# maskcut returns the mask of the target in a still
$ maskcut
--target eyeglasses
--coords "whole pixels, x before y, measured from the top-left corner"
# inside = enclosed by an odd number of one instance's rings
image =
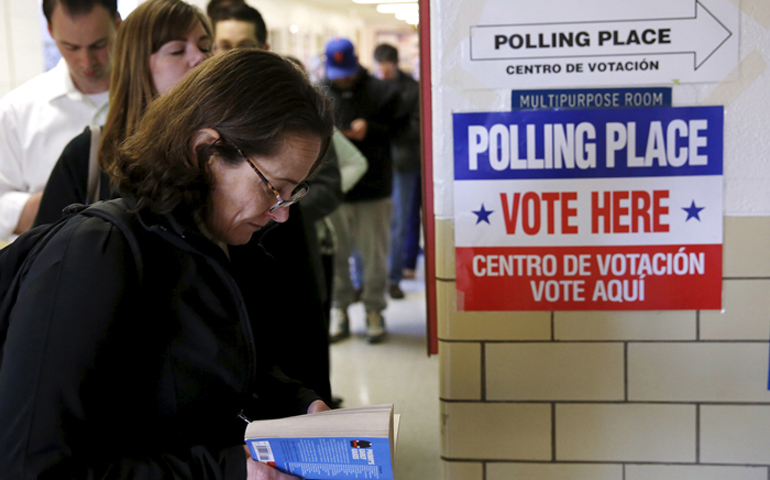
[[[281,208],[288,207],[297,202],[308,193],[310,188],[308,184],[304,182],[300,183],[294,190],[291,197],[286,200],[283,199],[277,189],[275,189],[269,181],[256,166],[237,146],[226,140],[220,134],[220,138],[218,141],[226,142],[236,150],[240,156],[242,156],[266,186],[274,195],[277,201],[269,210],[272,213]]]

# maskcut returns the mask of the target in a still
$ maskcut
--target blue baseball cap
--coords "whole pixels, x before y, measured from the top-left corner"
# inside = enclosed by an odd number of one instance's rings
[[[353,75],[358,71],[358,62],[353,44],[347,38],[335,38],[326,43],[326,77],[332,80]]]

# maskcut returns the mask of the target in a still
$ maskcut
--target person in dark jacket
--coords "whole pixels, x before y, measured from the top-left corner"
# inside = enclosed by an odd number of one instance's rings
[[[348,307],[354,300],[355,293],[347,265],[354,246],[360,252],[364,271],[362,299],[366,312],[367,337],[370,343],[378,343],[386,337],[386,330],[382,311],[386,308],[385,293],[388,273],[387,264],[392,203],[390,199],[392,188],[392,169],[390,143],[393,135],[401,126],[402,121],[398,116],[399,98],[396,89],[370,75],[359,63],[352,42],[343,38],[335,38],[326,43],[326,79],[324,83],[333,102],[337,126],[368,160],[368,170],[355,186],[346,193],[342,204],[334,214],[333,221],[338,240],[334,269],[334,293],[330,337],[334,342],[349,335]]]
[[[389,269],[389,292],[392,299],[401,299],[405,296],[399,285],[404,276],[405,263],[407,255],[406,248],[407,244],[419,244],[419,220],[421,200],[421,167],[419,85],[417,81],[399,69],[399,59],[398,50],[390,44],[379,44],[374,51],[374,74],[378,79],[396,84],[401,96],[401,112],[409,118],[408,126],[400,131],[394,138],[392,142],[393,172],[393,190],[392,197],[394,208],[393,220],[391,228],[391,241]],[[412,221],[411,217],[416,210],[417,222]],[[415,222],[418,228],[409,229]]]
[[[271,222],[285,222],[289,207],[308,191],[303,181],[320,163],[334,125],[328,100],[292,65],[277,55],[255,50],[237,50],[197,66],[178,86],[149,105],[135,133],[120,146],[109,173],[122,198],[114,200],[130,218],[131,236],[102,218],[76,215],[46,244],[23,280],[11,315],[0,372],[0,478],[7,480],[47,478],[226,479],[264,478],[282,480],[293,478],[252,460],[243,444],[244,424],[238,417],[268,418],[329,409],[315,392],[281,374],[261,346],[271,339],[260,339],[259,317],[276,311],[262,308],[293,287],[293,276],[248,244],[255,232]],[[292,311],[286,304],[275,322],[287,321]]]

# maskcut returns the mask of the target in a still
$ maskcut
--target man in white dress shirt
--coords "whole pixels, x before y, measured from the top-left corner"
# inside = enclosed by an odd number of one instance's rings
[[[107,112],[111,49],[120,20],[116,0],[43,0],[43,11],[47,19],[49,31],[63,57],[56,67],[30,80],[0,99],[0,240],[10,241],[31,227],[36,215],[43,189],[52,169],[65,146],[89,124],[103,125]]]

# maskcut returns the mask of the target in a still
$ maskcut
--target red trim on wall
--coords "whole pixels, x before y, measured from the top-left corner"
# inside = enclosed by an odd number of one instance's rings
[[[422,177],[423,213],[425,274],[426,293],[427,329],[427,347],[429,355],[438,354],[437,288],[436,281],[435,228],[433,186],[432,116],[430,32],[430,0],[419,0],[420,20],[419,27],[420,49],[421,124]]]

